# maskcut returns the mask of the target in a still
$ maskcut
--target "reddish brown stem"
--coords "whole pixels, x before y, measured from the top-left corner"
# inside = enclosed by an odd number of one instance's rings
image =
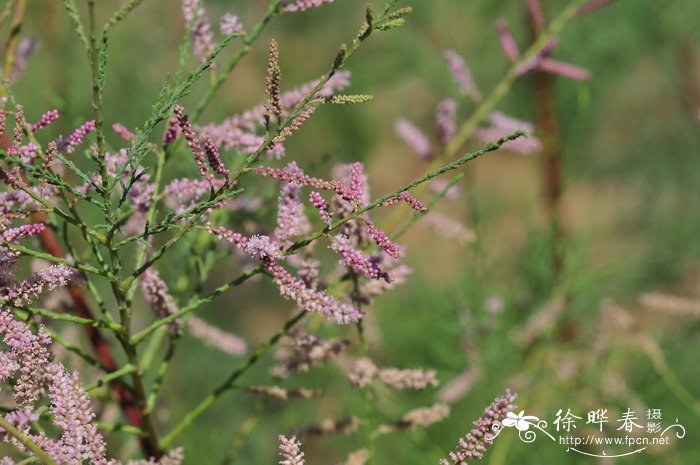
[[[541,158],[541,173],[543,185],[543,197],[546,214],[552,229],[553,237],[552,255],[551,259],[554,270],[558,273],[561,267],[562,259],[559,245],[567,234],[561,219],[561,201],[563,189],[563,154],[559,121],[554,92],[554,79],[552,75],[536,69],[533,73],[536,114],[536,126],[542,143]],[[538,33],[536,26],[531,24],[534,42]]]
[[[681,83],[680,87],[681,93],[681,100],[687,109],[696,125],[700,128],[700,61],[698,57],[698,53],[691,41],[685,39],[681,41],[679,49],[679,63]]]

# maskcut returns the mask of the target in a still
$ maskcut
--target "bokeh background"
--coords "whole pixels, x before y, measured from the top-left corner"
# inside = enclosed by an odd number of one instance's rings
[[[686,427],[687,437],[636,456],[612,460],[576,455],[541,438],[534,444],[523,444],[508,430],[485,455],[485,464],[691,464],[700,462],[700,337],[700,120],[700,3],[695,0],[621,0],[567,25],[555,56],[591,70],[591,82],[553,81],[562,150],[564,190],[560,205],[562,235],[554,233],[544,197],[543,158],[500,151],[468,165],[460,199],[444,201],[436,210],[463,222],[477,237],[472,243],[457,243],[420,221],[403,239],[413,273],[406,284],[378,299],[370,309],[367,329],[371,356],[383,365],[435,368],[444,384],[471,372],[474,384],[453,404],[450,418],[427,429],[380,437],[373,463],[431,464],[452,449],[486,405],[507,386],[517,391],[526,412],[552,421],[557,410],[570,408],[580,416],[593,409],[607,408],[612,424],[629,406],[642,418],[648,408],[662,409],[665,425],[677,420]],[[394,120],[404,116],[431,133],[435,105],[448,95],[458,100],[461,121],[472,113],[475,104],[459,94],[441,58],[442,50],[452,48],[465,57],[483,94],[488,94],[510,66],[501,52],[493,23],[506,17],[523,49],[530,40],[525,3],[517,0],[401,0],[415,9],[404,27],[374,37],[351,59],[352,92],[373,94],[375,100],[359,106],[322,108],[288,145],[288,156],[327,174],[333,161],[364,161],[374,195],[385,193],[421,174],[427,168],[393,132]],[[368,407],[362,394],[348,391],[337,367],[320,368],[289,383],[325,389],[321,400],[261,403],[250,394],[235,391],[222,398],[177,442],[185,446],[187,463],[220,463],[250,412],[265,408],[233,463],[276,463],[276,435],[327,418],[361,412]],[[288,14],[275,19],[248,57],[238,67],[202,121],[216,121],[263,101],[266,42],[273,36],[280,44],[284,89],[313,79],[325,71],[339,44],[351,40],[365,13],[363,1],[342,0],[303,14]],[[109,123],[118,121],[135,128],[146,118],[166,72],[174,70],[183,29],[179,1],[148,0],[112,34],[105,104]],[[59,1],[31,0],[24,34],[39,39],[39,49],[15,90],[31,121],[48,108],[59,107],[64,116],[51,131],[65,132],[90,117],[89,69]],[[177,353],[158,415],[164,426],[186,412],[240,362],[186,337]],[[202,317],[247,338],[253,348],[276,331],[292,309],[265,280],[249,284],[203,309]],[[303,440],[308,464],[335,463],[366,443],[362,431],[349,436]],[[436,401],[440,388],[419,393],[376,392],[372,416],[394,419],[409,409]],[[515,117],[535,122],[537,101],[532,77],[518,80],[497,109]],[[249,28],[267,6],[257,0],[206,1],[210,19],[230,10]],[[250,384],[269,382],[270,356],[243,381]],[[669,310],[670,300],[643,298],[648,292],[683,297],[685,310]],[[565,2],[544,1],[549,19],[555,17]],[[204,78],[184,104],[196,102],[207,84]],[[106,1],[99,4],[105,18],[120,2]],[[169,283],[178,280],[178,267],[162,270]],[[220,276],[233,276],[233,271],[222,265]],[[192,169],[173,166],[172,174]],[[588,432],[582,423],[576,433]],[[561,263],[553,267],[553,253]]]

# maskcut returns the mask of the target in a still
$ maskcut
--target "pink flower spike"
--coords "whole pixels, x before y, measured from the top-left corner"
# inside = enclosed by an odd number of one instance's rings
[[[309,201],[314,207],[318,209],[321,220],[329,226],[331,225],[333,213],[330,210],[330,206],[328,202],[321,196],[321,194],[315,191],[312,191],[309,197]]]
[[[331,248],[340,255],[340,262],[362,275],[368,276],[374,279],[383,279],[387,282],[390,282],[389,275],[381,270],[375,261],[353,248],[347,236],[340,234],[332,240]]]
[[[520,57],[520,52],[514,38],[511,33],[507,22],[503,19],[499,19],[496,24],[500,43],[504,53],[511,63],[515,61]]]
[[[124,140],[128,142],[133,142],[137,136],[133,132],[126,128],[127,127],[120,123],[114,123],[112,126],[113,131],[118,135]]]
[[[362,163],[355,162],[350,165],[349,182],[349,186],[346,193],[349,196],[355,201],[360,201],[362,198],[366,188],[366,177]]]
[[[226,167],[221,159],[220,153],[218,148],[207,135],[203,135],[202,138],[204,143],[204,147],[206,152],[209,165],[215,172],[223,176],[227,176],[230,172]]]
[[[457,104],[452,98],[448,98],[441,101],[437,106],[435,112],[435,128],[438,140],[443,145],[447,145],[454,137],[457,131],[456,113],[457,109]]]
[[[344,194],[345,190],[341,182],[337,181],[327,181],[304,174],[300,169],[293,169],[285,168],[283,169],[259,166],[255,171],[264,177],[268,176],[274,179],[296,184],[300,186],[307,186],[322,190],[327,190],[334,191],[339,194]]]
[[[413,151],[417,155],[423,159],[431,158],[433,152],[430,141],[426,135],[407,119],[401,118],[396,121],[394,127],[395,131]]]
[[[35,132],[48,126],[60,118],[58,109],[54,109],[49,111],[42,115],[40,119],[35,123],[29,125],[30,131]]]
[[[163,145],[167,145],[175,141],[180,133],[179,123],[177,117],[172,116],[168,120],[167,127],[162,141]]]
[[[519,130],[523,130],[530,136],[526,138],[522,137],[516,140],[507,143],[505,147],[510,150],[526,155],[534,153],[540,150],[542,146],[541,142],[536,137],[532,136],[534,129],[532,123],[523,121],[507,116],[500,112],[493,112],[489,118],[491,126],[479,128],[475,133],[475,137],[482,143],[488,143],[498,139]]]
[[[182,6],[183,16],[187,26],[191,30],[194,53],[202,62],[206,61],[208,56],[214,48],[214,38],[211,29],[211,25],[207,17],[206,12],[201,0],[182,0]]]
[[[64,153],[72,153],[77,146],[81,144],[89,132],[95,131],[95,120],[89,120],[79,127],[64,140],[59,140],[57,143],[59,150]]]
[[[304,206],[301,200],[301,186],[295,183],[289,183],[287,182],[282,184],[278,202],[277,227],[274,233],[274,237],[278,242],[283,243],[294,237],[300,236],[309,232],[311,228],[307,218],[304,212]],[[297,170],[299,173],[304,174],[295,162],[290,162],[285,169],[292,170]]]
[[[207,228],[209,232],[216,235],[219,240],[225,241],[241,249],[243,249],[247,246],[248,238],[242,234],[222,226],[217,228],[211,229],[211,225],[207,224]]]
[[[302,12],[314,8],[319,7],[327,3],[331,3],[335,0],[284,0],[282,3],[285,12]]]
[[[275,283],[278,287],[282,296],[287,299],[295,300],[298,306],[304,310],[316,312],[340,324],[347,324],[359,321],[363,316],[362,312],[356,307],[348,302],[342,302],[337,300],[328,294],[320,290],[309,287],[299,278],[293,275],[283,267],[276,264],[273,260],[269,262],[263,262],[264,267],[272,276]]]
[[[581,16],[603,7],[613,2],[615,0],[591,0],[585,4],[581,6],[577,13],[577,16]]]
[[[198,139],[182,106],[176,105],[173,110],[184,138],[186,139],[188,147],[190,148],[195,159],[195,162],[199,169],[200,175],[206,179],[211,183],[213,180],[213,176],[208,173],[207,157],[206,156],[200,140]]]
[[[399,202],[399,201],[403,201],[412,209],[419,212],[423,212],[427,211],[427,206],[422,202],[416,198],[408,191],[403,191],[396,196],[386,201],[382,206],[390,206],[395,204]]]
[[[190,316],[187,322],[187,329],[190,335],[200,340],[210,347],[217,349],[232,356],[239,356],[245,354],[247,347],[246,342],[237,336],[220,329],[195,316]]]
[[[304,465],[304,453],[300,451],[301,443],[297,441],[295,436],[288,438],[283,435],[278,436],[280,454],[283,459],[278,463],[281,465]]]
[[[542,7],[541,0],[527,0],[527,6],[534,28],[535,32],[539,35],[543,31],[545,27],[545,20],[544,13]]]
[[[577,81],[585,81],[590,80],[592,74],[588,70],[563,62],[549,58],[545,58],[539,62],[538,69],[553,74]]]
[[[395,259],[400,258],[402,249],[391,240],[386,233],[375,228],[374,224],[371,219],[366,219],[365,223],[367,227],[367,232],[377,246],[384,250],[388,255]]]
[[[32,224],[27,224],[5,230],[0,233],[0,240],[3,242],[15,242],[22,238],[28,238],[43,232],[47,227],[41,223],[34,223]]]
[[[481,101],[482,96],[475,83],[471,73],[462,57],[455,51],[450,49],[443,51],[443,56],[447,64],[450,73],[453,79],[458,86],[461,93],[469,96],[476,102]]]
[[[220,28],[221,34],[227,36],[236,33],[245,34],[243,27],[240,21],[238,16],[230,13],[226,13],[220,17]]]
[[[507,389],[503,395],[495,399],[492,404],[485,409],[483,414],[478,420],[474,422],[474,427],[465,437],[460,439],[459,444],[456,451],[450,453],[449,459],[441,459],[439,463],[442,465],[458,465],[482,458],[485,451],[486,447],[492,444],[494,436],[494,425],[501,425],[501,422],[505,419],[509,412],[514,411],[517,407],[514,403],[517,396]]]
[[[20,282],[5,289],[4,293],[0,293],[2,299],[10,301],[17,306],[21,306],[30,301],[43,292],[52,290],[64,286],[72,279],[76,276],[76,271],[72,268],[62,264],[51,265],[33,274]]]

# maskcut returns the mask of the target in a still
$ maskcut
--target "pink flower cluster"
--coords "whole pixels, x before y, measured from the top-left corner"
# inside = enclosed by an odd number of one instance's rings
[[[346,235],[339,234],[332,240],[331,248],[340,255],[340,261],[344,264],[358,273],[362,275],[368,276],[374,279],[383,279],[389,283],[391,280],[388,274],[380,269],[378,265],[374,259],[365,255],[361,252],[353,247]]]
[[[318,7],[327,3],[331,3],[335,0],[283,0],[283,7],[284,11],[291,12],[302,12],[312,8]]]
[[[418,157],[425,159],[430,158],[433,154],[431,142],[423,132],[407,119],[402,118],[397,120],[394,127],[396,132],[415,153]]]
[[[529,61],[519,65],[518,72],[521,76],[537,69],[552,74],[558,75],[573,80],[581,81],[590,79],[590,73],[589,71],[561,61],[550,58],[550,56],[556,48],[558,44],[558,38],[555,39],[546,44],[542,51]],[[501,18],[496,24],[500,43],[503,51],[508,60],[514,63],[520,59],[520,51],[506,21]],[[538,33],[542,32],[544,24],[544,16],[538,0],[529,0],[528,7],[532,20]]]
[[[396,196],[388,200],[384,204],[384,206],[389,206],[394,205],[402,201],[404,202],[412,209],[419,212],[423,212],[427,211],[427,206],[422,202],[416,198],[411,193],[407,191],[403,191]]]
[[[492,404],[485,409],[483,414],[479,419],[474,422],[474,427],[465,437],[460,439],[458,447],[456,451],[450,453],[449,460],[445,459],[440,460],[440,465],[466,465],[469,460],[478,459],[482,457],[487,446],[491,444],[494,434],[494,425],[500,425],[502,421],[506,418],[507,414],[518,408],[514,403],[517,396],[507,389],[504,394],[494,400]]]
[[[60,139],[56,142],[60,151],[66,153],[72,153],[77,146],[81,144],[87,135],[89,133],[95,130],[95,120],[89,120],[75,130],[65,139]]]
[[[443,51],[443,57],[447,63],[448,69],[453,79],[458,86],[461,93],[470,97],[476,102],[481,101],[482,97],[480,92],[476,85],[471,72],[467,66],[463,58],[455,51],[451,49]]]
[[[48,126],[60,118],[58,109],[54,109],[49,111],[42,115],[40,119],[35,123],[29,124],[29,128],[33,133]]]

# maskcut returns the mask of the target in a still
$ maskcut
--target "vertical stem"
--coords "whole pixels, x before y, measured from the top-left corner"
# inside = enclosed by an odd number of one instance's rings
[[[540,154],[541,174],[543,185],[543,201],[552,236],[551,264],[556,276],[559,272],[562,264],[561,249],[560,245],[566,236],[561,217],[561,201],[563,189],[563,150],[561,138],[560,124],[554,92],[554,77],[550,74],[536,69],[533,73],[534,91],[535,95],[536,125],[542,145],[542,149]],[[533,41],[537,41],[538,33],[533,27],[532,33]]]
[[[19,41],[26,7],[26,0],[16,0],[15,9],[10,32],[5,49],[5,60],[3,70],[4,79],[10,79],[15,62],[17,45]]]
[[[95,115],[95,130],[97,145],[97,160],[103,188],[102,193],[105,205],[109,205],[109,193],[106,188],[109,184],[104,157],[105,153],[105,143],[102,98],[102,90],[100,84],[100,50],[103,45],[98,43],[96,19],[96,9],[95,0],[88,0],[89,54],[88,52],[91,69],[92,81],[92,104]]]

